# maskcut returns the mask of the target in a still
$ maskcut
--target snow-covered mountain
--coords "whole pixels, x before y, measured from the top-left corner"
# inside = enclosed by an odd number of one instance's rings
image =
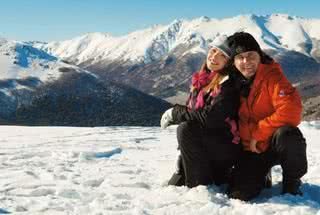
[[[168,25],[156,25],[147,29],[136,31],[124,36],[116,37],[103,33],[91,33],[67,41],[44,43],[34,43],[34,46],[62,59],[98,74],[102,79],[110,80],[130,86],[149,94],[154,95],[172,102],[184,102],[190,82],[191,74],[199,68],[205,57],[208,45],[217,36],[223,34],[229,35],[239,31],[246,31],[252,33],[265,51],[277,60],[282,66],[287,76],[299,89],[309,109],[305,111],[305,119],[320,118],[320,111],[318,111],[320,91],[320,19],[309,19],[281,14],[274,14],[265,16],[249,15],[242,15],[230,18],[218,19],[203,17],[191,20],[176,20]]]
[[[58,79],[62,74],[59,69],[70,67],[75,68],[77,67],[66,64],[49,54],[41,50],[37,49],[26,43],[7,40],[1,37],[0,42],[0,79],[0,98],[1,102],[0,111],[0,118],[7,118],[7,116],[11,114],[22,104],[28,104],[30,101],[30,94],[39,86],[47,82],[52,82]],[[81,71],[79,68],[74,71]]]
[[[0,124],[4,124],[61,125],[76,125],[81,126],[88,125],[92,126],[97,125],[158,125],[160,114],[168,107],[167,103],[159,99],[150,96],[129,87],[107,81],[102,82],[98,76],[74,65],[71,65],[43,51],[32,46],[32,43],[26,43],[1,39],[0,41]]]
[[[121,37],[114,37],[108,34],[102,33],[91,33],[70,40],[59,42],[53,42],[46,44],[38,44],[37,46],[42,48],[55,55],[78,64],[90,62],[92,64],[106,60],[115,60],[120,59],[134,63],[147,63],[159,59],[167,54],[176,47],[182,44],[189,44],[195,41],[199,44],[195,49],[187,50],[187,52],[195,52],[204,51],[208,43],[217,36],[221,34],[229,35],[237,31],[246,31],[252,33],[258,41],[263,49],[267,49],[295,51],[302,53],[309,56],[313,56],[319,59],[320,39],[320,19],[308,19],[281,14],[267,15],[269,16],[242,15],[231,18],[219,19],[215,19],[206,17],[190,20],[176,20],[168,25],[157,25],[147,29],[137,31]]]
[[[1,79],[22,79],[32,77],[39,79],[39,81],[43,82],[57,80],[61,74],[58,69],[67,65],[55,57],[43,51],[33,47],[27,43],[15,41],[11,41],[0,37],[0,59],[1,71],[0,75]]]

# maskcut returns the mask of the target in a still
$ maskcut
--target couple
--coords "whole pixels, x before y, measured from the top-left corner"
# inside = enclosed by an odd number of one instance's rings
[[[283,170],[282,189],[282,194],[302,195],[300,188],[301,182],[300,178],[307,172],[306,143],[304,138],[297,126],[300,122],[302,108],[300,96],[297,91],[285,77],[279,64],[263,52],[257,42],[251,34],[244,32],[238,32],[228,37],[216,39],[210,46],[206,59],[199,72],[193,75],[190,95],[186,106],[176,105],[165,112],[161,119],[161,127],[165,128],[173,124],[179,124],[177,131],[178,147],[181,153],[177,162],[177,170],[169,181],[170,185],[194,187],[200,185],[206,185],[214,183],[218,185],[228,183],[228,197],[247,201],[259,195],[260,191],[268,185],[271,186],[271,167],[280,164]]]

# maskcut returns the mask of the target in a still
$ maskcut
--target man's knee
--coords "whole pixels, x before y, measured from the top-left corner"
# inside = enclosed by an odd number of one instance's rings
[[[298,147],[305,147],[305,140],[299,128],[298,127],[288,126],[284,126],[277,129],[273,136],[272,143],[272,144],[276,149],[281,151],[288,147],[292,148],[293,147],[297,146]]]
[[[278,128],[274,134],[274,136],[282,137],[283,136],[289,136],[294,134],[297,135],[301,135],[302,137],[302,134],[298,127],[290,126],[283,126],[279,128]]]

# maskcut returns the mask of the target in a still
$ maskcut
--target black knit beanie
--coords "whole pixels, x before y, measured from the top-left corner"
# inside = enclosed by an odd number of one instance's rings
[[[228,37],[228,43],[232,53],[231,56],[232,58],[239,54],[244,53],[242,52],[254,51],[258,52],[259,55],[262,56],[262,51],[258,43],[252,35],[246,32],[237,32],[232,35]]]

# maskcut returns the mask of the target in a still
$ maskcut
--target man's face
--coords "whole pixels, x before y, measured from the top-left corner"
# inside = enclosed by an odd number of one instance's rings
[[[237,69],[242,73],[242,75],[248,79],[249,79],[254,76],[256,72],[261,61],[260,56],[257,51],[247,51],[249,52],[244,52],[235,56],[234,60],[234,64]]]

